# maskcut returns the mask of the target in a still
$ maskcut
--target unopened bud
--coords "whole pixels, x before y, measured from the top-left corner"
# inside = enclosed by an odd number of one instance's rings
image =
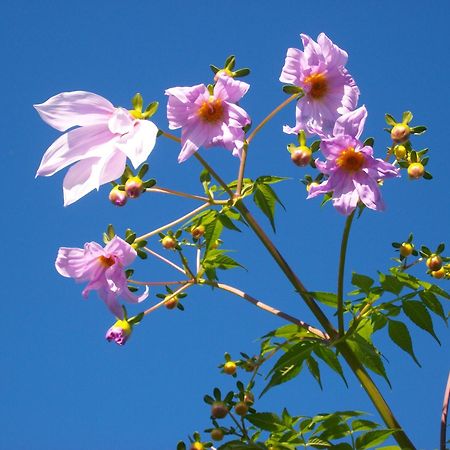
[[[205,227],[202,225],[198,225],[200,226],[194,227],[191,231],[191,235],[192,233],[193,238],[198,239],[205,233]]]
[[[128,339],[131,334],[132,330],[132,326],[125,320],[118,320],[107,332],[105,337],[108,342],[113,341],[119,345],[124,345]]]
[[[401,256],[406,257],[410,256],[412,253],[414,248],[412,244],[408,242],[403,242],[399,250]]]
[[[211,411],[211,415],[213,418],[220,419],[225,418],[229,411],[226,405],[222,402],[214,402],[212,405]]]
[[[129,198],[137,198],[142,193],[143,189],[143,182],[139,177],[135,176],[128,179],[125,184],[125,191]]]
[[[439,255],[433,254],[427,259],[426,264],[428,268],[432,271],[438,271],[441,269],[442,265],[442,259]]]
[[[391,133],[391,137],[393,141],[401,143],[407,141],[410,135],[410,131],[411,131],[408,125],[402,124],[397,124],[392,128]]]
[[[306,146],[300,146],[295,149],[291,154],[291,158],[292,162],[298,166],[303,167],[307,165],[308,165],[311,160],[312,151]]]
[[[124,206],[127,202],[128,197],[126,192],[122,190],[119,189],[117,185],[110,191],[109,196],[109,200],[116,206],[120,206],[118,207]]]
[[[229,375],[233,375],[236,373],[237,367],[235,362],[233,361],[228,361],[224,364],[223,369],[224,373],[228,374]]]
[[[439,270],[433,271],[431,273],[432,276],[437,279],[442,279],[445,275],[445,268],[442,266]]]
[[[219,428],[215,428],[217,429],[213,429],[210,434],[212,439],[216,441],[220,441],[223,439],[224,435],[223,431]]]
[[[172,296],[172,294],[170,294],[165,297],[167,299],[168,299],[164,304],[167,309],[171,310],[175,308],[178,304],[179,303],[179,299],[178,296]]]
[[[408,174],[411,179],[420,179],[423,175],[425,171],[424,167],[421,163],[417,162],[414,162],[409,165],[407,170]]]
[[[202,443],[197,441],[198,442],[193,442],[191,446],[190,445],[190,450],[204,450],[205,447],[204,446]]]
[[[161,242],[162,246],[166,249],[173,249],[177,246],[177,242],[176,239],[170,236],[165,236],[162,240]]]
[[[406,147],[402,145],[396,145],[394,148],[394,153],[397,159],[400,160],[405,159],[407,152]]]
[[[312,186],[313,187],[319,186],[319,183],[316,182],[312,182],[306,186],[307,193],[308,192],[309,192]]]
[[[239,402],[235,405],[235,413],[242,417],[246,415],[248,412],[248,405],[243,401]]]

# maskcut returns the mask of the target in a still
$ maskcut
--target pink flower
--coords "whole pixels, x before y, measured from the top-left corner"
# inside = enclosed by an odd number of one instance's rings
[[[68,171],[63,181],[64,205],[69,205],[100,186],[120,177],[124,171],[127,156],[135,168],[146,160],[155,145],[158,128],[151,121],[135,119],[125,108],[116,108],[106,99],[96,94],[84,91],[63,92],[52,97],[45,102],[34,106],[43,120],[51,126],[61,131],[77,126],[78,127],[62,135],[48,148],[42,159],[36,176],[49,176],[76,162]]]
[[[378,181],[385,179],[399,176],[399,170],[389,163],[373,157],[373,148],[365,145],[358,139],[362,133],[367,114],[367,109],[363,106],[356,110],[341,116],[336,123],[333,130],[333,137],[324,138],[321,142],[321,150],[326,158],[325,162],[316,160],[316,167],[329,178],[317,186],[311,186],[308,197],[311,198],[321,194],[332,192],[332,199],[334,207],[342,214],[349,215],[356,207],[359,200],[369,208],[376,210],[384,210],[384,204],[379,190]]]
[[[296,134],[302,129],[313,135],[319,129],[326,133],[331,131],[336,120],[339,116],[354,109],[358,103],[359,89],[345,68],[348,57],[347,53],[334,44],[325,34],[321,33],[317,39],[317,43],[305,34],[301,34],[304,51],[294,48],[289,48],[280,78],[281,82],[295,85],[301,87],[306,95],[297,103],[296,112],[296,125],[292,128],[288,126],[284,126],[284,132],[291,134]]]
[[[132,326],[130,324],[127,320],[118,320],[113,326],[109,328],[107,332],[105,337],[108,342],[113,341],[117,344],[121,346],[125,344],[131,334],[132,330]]]
[[[182,134],[181,138],[182,148],[178,158],[179,163],[183,162],[202,146],[206,148],[214,146],[224,147],[232,152],[234,156],[240,157],[245,138],[243,128],[251,122],[247,113],[236,104],[245,94],[249,88],[248,84],[222,74],[218,79],[211,94],[206,86],[202,84],[190,87],[176,87],[168,89],[165,93],[169,96],[167,108],[167,114],[170,129],[182,128]]]
[[[123,320],[123,311],[118,299],[122,298],[132,303],[142,302],[148,295],[148,288],[139,298],[130,292],[124,268],[132,263],[137,255],[135,250],[126,242],[116,235],[104,248],[95,242],[86,243],[83,249],[77,248],[60,248],[55,264],[56,269],[62,276],[73,278],[78,282],[89,281],[81,294],[86,298],[91,290],[96,290],[113,314]]]

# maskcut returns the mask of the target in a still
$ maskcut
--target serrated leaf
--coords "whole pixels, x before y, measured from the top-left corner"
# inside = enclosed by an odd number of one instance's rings
[[[356,419],[351,423],[351,427],[353,431],[361,431],[372,430],[378,428],[379,426],[378,424],[372,421],[364,419]]]
[[[247,414],[245,418],[247,420],[255,426],[267,431],[276,432],[284,430],[283,422],[279,416],[273,413],[267,412],[263,412],[261,413]]]
[[[402,302],[403,311],[411,321],[419,327],[426,331],[434,337],[436,341],[440,344],[440,341],[434,331],[433,323],[430,315],[426,307],[422,303],[418,301],[409,300]]]
[[[395,277],[393,276],[380,273],[379,276],[380,284],[382,288],[386,291],[391,292],[398,295],[400,294],[403,288],[403,284]]]
[[[314,358],[310,357],[308,357],[306,361],[308,369],[315,380],[316,380],[320,387],[322,391],[323,390],[323,386],[322,386],[320,370],[319,366],[317,362]]]
[[[315,298],[318,301],[328,306],[330,306],[336,308],[337,306],[337,295],[333,293],[327,292],[314,291],[308,293]]]
[[[390,436],[396,431],[394,430],[374,430],[363,434],[359,436],[356,440],[356,449],[361,450],[374,447],[375,446],[382,443]]]
[[[333,444],[326,440],[316,437],[312,437],[307,441],[306,446],[309,447],[307,446],[312,446],[331,447],[336,448]],[[351,445],[350,448],[351,450]]]
[[[314,353],[323,361],[334,371],[340,375],[347,387],[348,385],[344,375],[342,367],[335,353],[329,348],[323,345],[319,345],[314,348]]]
[[[232,221],[227,215],[223,213],[219,213],[217,217],[218,217],[218,219],[222,224],[225,227],[231,230],[239,232],[241,231]]]
[[[352,273],[352,278],[351,283],[355,286],[359,287],[363,292],[368,293],[370,292],[370,289],[374,282],[375,281],[371,278],[365,275],[359,274],[355,272]]]
[[[447,323],[447,318],[444,311],[443,307],[441,303],[434,294],[430,291],[419,291],[419,295],[421,299],[427,308],[440,317]]]
[[[269,220],[273,230],[275,233],[275,227],[274,218],[276,198],[272,189],[267,185],[259,184],[254,192],[253,199],[255,203]]]
[[[388,322],[388,332],[390,337],[393,342],[410,355],[419,367],[421,366],[415,355],[413,348],[412,341],[409,331],[406,325],[402,322],[390,319]]]
[[[222,223],[216,219],[209,223],[205,227],[205,231],[204,236],[206,241],[206,245],[205,254],[207,253],[220,237],[223,227]]]

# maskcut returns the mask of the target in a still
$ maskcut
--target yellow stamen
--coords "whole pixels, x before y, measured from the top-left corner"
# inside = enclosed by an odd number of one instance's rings
[[[106,268],[110,267],[115,264],[115,261],[113,257],[112,256],[106,257],[102,255],[98,259],[101,265],[105,267]]]
[[[204,121],[210,123],[215,123],[223,119],[224,111],[221,99],[217,99],[212,96],[208,100],[203,102],[198,111],[198,116]]]
[[[304,83],[310,86],[309,94],[313,99],[318,100],[324,97],[328,91],[328,82],[324,73],[316,73],[309,76],[304,79]]]
[[[351,172],[355,172],[360,170],[364,163],[365,159],[364,154],[360,152],[356,152],[353,147],[349,147],[346,149],[344,149],[336,160],[337,166],[343,169]]]

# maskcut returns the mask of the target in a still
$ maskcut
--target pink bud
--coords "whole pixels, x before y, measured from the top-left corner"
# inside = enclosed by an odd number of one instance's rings
[[[124,206],[127,202],[128,197],[126,192],[122,190],[119,189],[116,185],[110,192],[109,196],[109,200],[116,206],[120,206],[118,207]]]

